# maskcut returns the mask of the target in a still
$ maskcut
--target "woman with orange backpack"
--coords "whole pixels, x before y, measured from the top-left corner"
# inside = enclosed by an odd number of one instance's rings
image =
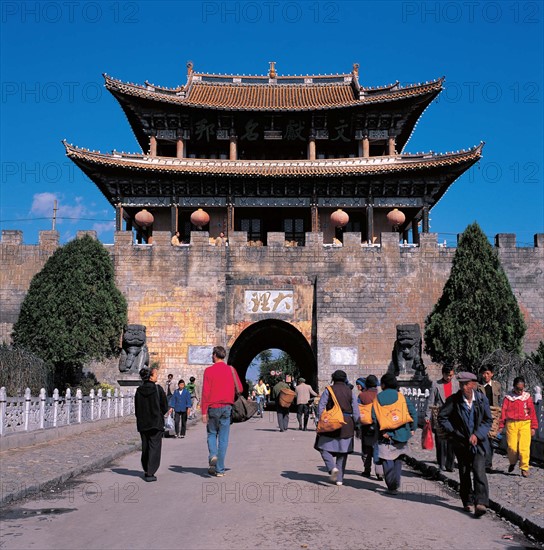
[[[369,375],[366,380],[358,379],[356,383],[357,386],[362,386],[362,389],[358,395],[360,418],[361,455],[364,469],[361,475],[370,479],[372,462],[374,457],[375,472],[378,480],[383,479],[383,471],[382,466],[378,464],[379,460],[377,450],[378,432],[372,420],[372,405],[378,394],[378,381],[377,377],[373,375]],[[360,384],[362,381],[364,385]]]
[[[385,480],[388,494],[396,495],[400,486],[402,463],[400,457],[405,451],[408,442],[417,428],[417,413],[414,407],[398,390],[398,382],[393,373],[387,373],[381,377],[381,391],[373,403],[372,416],[376,423],[379,431],[378,448],[380,461],[383,467]]]
[[[347,374],[341,370],[337,370],[332,375],[332,384],[323,391],[318,406],[318,414],[319,420],[317,428],[317,435],[314,448],[320,452],[330,475],[330,481],[338,485],[342,485],[348,457],[353,451],[353,444],[355,426],[359,419],[359,410],[356,397],[347,383]],[[342,418],[336,419],[331,418],[334,410]],[[337,429],[330,430],[326,424],[331,425]]]

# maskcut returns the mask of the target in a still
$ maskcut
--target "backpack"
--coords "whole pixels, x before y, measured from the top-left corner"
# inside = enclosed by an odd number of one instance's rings
[[[344,419],[344,414],[330,385],[327,389],[333,400],[334,404],[331,409],[323,411],[320,418],[316,429],[317,433],[325,433],[337,430],[347,423]]]
[[[378,399],[375,399],[373,403],[375,414],[381,431],[390,430],[395,430],[408,423],[413,422],[413,420],[408,410],[406,400],[403,394],[399,392],[397,401],[395,403],[388,405],[381,405]]]

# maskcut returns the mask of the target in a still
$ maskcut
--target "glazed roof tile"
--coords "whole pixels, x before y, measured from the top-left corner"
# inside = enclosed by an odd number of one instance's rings
[[[146,155],[119,153],[106,154],[76,147],[64,142],[67,154],[74,162],[106,167],[143,171],[195,174],[205,175],[210,174],[221,176],[311,177],[316,176],[338,176],[372,174],[383,174],[451,166],[479,160],[482,154],[483,143],[468,150],[441,154],[430,153],[397,155],[389,157],[306,160],[250,160],[184,159],[168,157],[151,157]]]
[[[106,88],[116,94],[166,103],[199,108],[210,108],[228,110],[263,111],[278,110],[297,111],[339,108],[394,101],[439,93],[442,89],[444,78],[421,84],[415,84],[402,87],[396,84],[378,88],[360,88],[356,79],[350,75],[343,75],[295,77],[279,77],[273,80],[266,77],[246,77],[192,74],[186,86],[173,89],[160,88],[148,83],[144,86],[123,82],[104,75]]]

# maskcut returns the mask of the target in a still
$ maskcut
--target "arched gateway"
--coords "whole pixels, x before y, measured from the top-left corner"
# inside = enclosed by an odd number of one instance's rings
[[[228,363],[235,367],[243,381],[249,365],[255,356],[266,349],[279,349],[285,352],[296,362],[300,373],[310,385],[317,387],[317,364],[315,354],[310,345],[302,333],[289,323],[279,319],[267,319],[255,323],[246,328],[238,337],[230,349]]]

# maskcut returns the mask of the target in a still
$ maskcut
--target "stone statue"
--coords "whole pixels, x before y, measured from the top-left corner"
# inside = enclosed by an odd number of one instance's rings
[[[426,371],[421,357],[422,351],[422,341],[420,328],[418,324],[407,324],[405,325],[397,325],[397,338],[395,342],[389,371],[394,373],[396,377],[421,379],[427,377]]]
[[[145,366],[149,366],[149,355],[146,343],[146,329],[145,325],[131,324],[125,326],[124,331],[119,366],[120,372],[138,373],[140,369]]]

